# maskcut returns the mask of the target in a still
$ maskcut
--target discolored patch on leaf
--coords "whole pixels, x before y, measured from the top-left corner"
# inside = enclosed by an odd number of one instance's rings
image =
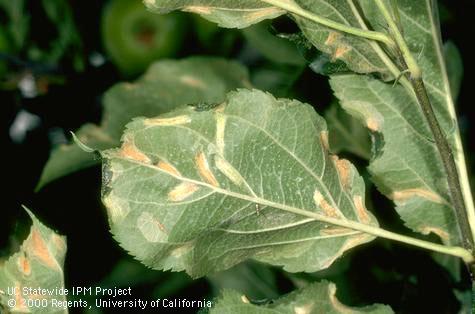
[[[241,301],[244,303],[249,304],[251,303],[249,299],[244,295],[241,296]]]
[[[390,197],[393,200],[397,202],[405,202],[415,197],[425,198],[426,199],[436,203],[443,204],[445,203],[445,200],[440,197],[441,196],[437,194],[432,191],[420,188],[412,188],[414,189],[409,189],[397,191],[393,191]]]
[[[178,185],[169,192],[168,195],[169,200],[175,202],[181,201],[189,197],[199,190],[199,186],[195,184],[187,182],[183,182]]]
[[[328,36],[324,43],[328,46],[334,46],[335,42],[335,41],[339,40],[342,36],[342,34],[338,32],[334,31],[330,31],[328,34]]]
[[[180,77],[180,81],[184,84],[190,86],[194,88],[202,89],[206,88],[206,87],[205,83],[201,80],[199,78],[188,75],[184,75]]]
[[[328,135],[328,132],[326,131],[322,131],[324,132],[320,132],[320,140],[323,148],[328,151],[330,150]]]
[[[161,119],[161,118],[152,119],[148,119],[144,120],[144,124],[147,126],[155,126],[160,125],[165,126],[180,125],[188,123],[191,121],[189,116],[183,115],[185,116],[177,116],[177,117]]]
[[[356,211],[359,221],[363,222],[364,223],[368,223],[372,220],[371,219],[368,214],[368,212],[364,205],[362,196],[358,195],[354,195],[353,197],[353,201],[355,205],[356,209]]]
[[[146,212],[142,212],[137,220],[137,226],[142,233],[145,238],[150,242],[162,242],[167,240],[168,235],[165,228],[163,224],[150,213],[145,211]]]
[[[332,156],[332,159],[334,162],[340,178],[341,184],[342,182],[343,187],[348,188],[351,184],[350,180],[351,176],[351,164],[348,160],[344,159],[340,159],[336,156]]]
[[[337,209],[333,207],[326,201],[321,193],[317,190],[314,191],[313,198],[314,200],[316,205],[321,208],[326,216],[331,217],[337,218],[341,215]]]
[[[337,59],[341,59],[347,54],[351,51],[351,47],[341,46],[340,46],[336,48],[333,54],[333,58],[336,60]]]
[[[172,175],[177,176],[181,176],[180,172],[172,165],[169,163],[163,161],[159,161],[156,166],[158,168]]]
[[[210,7],[200,6],[184,6],[183,9],[183,11],[188,12],[195,13],[203,15],[209,15],[213,12],[211,8]],[[154,5],[154,1],[149,1],[145,4],[153,5],[152,6]]]
[[[366,120],[366,125],[368,129],[374,132],[378,132],[381,131],[381,126],[379,122],[376,118],[372,117],[368,117]]]
[[[428,226],[422,226],[419,231],[423,234],[428,234],[433,233],[440,237],[443,241],[448,242],[450,242],[450,235],[445,231],[439,228],[436,228]]]
[[[29,260],[25,253],[18,257],[18,267],[21,273],[22,272],[25,276],[29,276],[31,273],[31,265]]]
[[[217,187],[219,184],[214,175],[210,169],[207,158],[204,154],[203,152],[197,152],[199,153],[195,156],[195,160],[196,166],[200,175],[206,183]]]
[[[124,217],[128,214],[129,211],[127,203],[126,203],[122,200],[116,197],[111,193],[109,193],[104,196],[103,194],[102,200],[106,206],[108,216],[111,222],[116,223],[120,223]]]
[[[230,180],[235,184],[239,186],[244,186],[245,182],[244,178],[242,178],[241,174],[228,162],[224,159],[222,157],[216,156],[215,159],[215,164],[218,169]]]
[[[216,144],[218,152],[222,155],[224,154],[225,143],[224,139],[226,120],[226,116],[223,115],[218,112],[216,115]]]
[[[178,10],[195,13],[200,15],[204,18],[216,23],[223,27],[234,28],[243,28],[266,19],[271,19],[286,13],[284,10],[266,3],[262,1],[244,0],[237,1],[233,0],[222,0],[218,1],[206,0],[201,0],[193,1],[191,5],[189,1],[183,0],[161,0],[149,1],[144,4],[151,10],[160,13],[167,13],[174,10]]]
[[[139,150],[137,148],[133,142],[134,141],[125,141],[121,147],[120,151],[120,155],[124,157],[125,158],[135,160],[144,163],[149,164],[152,162],[151,161],[148,156],[143,153]]]
[[[51,268],[57,268],[58,266],[57,262],[51,254],[43,238],[38,229],[32,227],[29,238],[26,243],[28,252],[32,255],[37,257],[41,262]]]
[[[116,217],[110,219],[112,233],[123,247],[146,265],[158,269],[184,270],[195,277],[226,269],[247,258],[284,266],[287,271],[314,271],[327,267],[348,249],[372,240],[373,236],[362,233],[358,228],[377,227],[377,221],[363,206],[364,182],[350,162],[337,160],[314,134],[327,134],[325,122],[310,106],[294,100],[276,99],[270,94],[255,90],[240,90],[230,93],[218,110],[197,111],[188,106],[156,118],[162,121],[171,121],[176,117],[189,116],[190,122],[186,124],[165,124],[144,125],[144,119],[137,119],[130,123],[123,137],[125,141],[132,141],[137,149],[161,160],[152,165],[133,158],[126,158],[118,149],[101,152],[107,168],[115,178],[108,183],[112,191],[104,200],[109,214]],[[181,249],[186,242],[186,250]]]

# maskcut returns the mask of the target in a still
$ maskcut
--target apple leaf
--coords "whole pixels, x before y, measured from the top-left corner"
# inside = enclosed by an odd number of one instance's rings
[[[103,151],[103,201],[107,208],[111,231],[121,246],[146,265],[156,269],[186,270],[194,278],[229,268],[248,258],[276,265],[283,265],[285,270],[293,272],[312,272],[328,267],[348,249],[374,239],[373,235],[366,233],[367,228],[378,228],[375,218],[364,206],[364,182],[350,162],[330,154],[328,148],[326,123],[310,106],[294,100],[276,99],[271,95],[257,90],[240,90],[228,94],[227,100],[215,109],[202,111],[189,106],[151,119],[140,118],[129,124],[123,136],[121,148]]]

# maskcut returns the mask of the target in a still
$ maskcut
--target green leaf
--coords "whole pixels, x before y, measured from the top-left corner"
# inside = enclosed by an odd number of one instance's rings
[[[393,86],[368,77],[353,75],[332,76],[330,83],[345,110],[358,119],[374,134],[374,154],[369,167],[373,180],[380,191],[393,200],[397,205],[396,209],[408,227],[424,234],[435,233],[447,244],[460,244],[454,208],[451,204],[445,171],[430,130],[411,89],[404,85]],[[424,80],[433,106],[440,124],[454,148],[454,152],[462,151],[459,140],[455,119],[454,107],[438,30],[435,8],[429,0],[423,1],[399,0],[398,3],[405,36],[412,53],[419,56],[418,61],[422,67]],[[379,19],[369,18],[376,25]],[[371,3],[362,1],[370,8]]]
[[[371,142],[368,130],[357,120],[343,110],[340,105],[335,102],[334,101],[325,113],[325,120],[327,121],[329,132],[329,142],[330,148],[333,153],[337,154],[343,151],[351,153],[363,159],[370,159],[371,153]]]
[[[195,13],[210,21],[217,23],[220,27],[235,28],[243,28],[259,22],[266,19],[271,19],[286,13],[284,10],[261,1],[251,0],[220,0],[216,1],[210,0],[195,0],[191,1],[185,0],[144,0],[145,5],[151,10],[158,13],[167,13],[171,11],[178,10]]]
[[[273,62],[299,66],[305,65],[306,61],[300,53],[295,43],[285,38],[281,38],[273,35],[268,31],[271,26],[269,21],[264,21],[250,27],[246,28],[242,31],[247,41],[264,56]]]
[[[443,49],[447,70],[447,74],[449,81],[450,85],[450,89],[453,97],[453,101],[456,102],[459,94],[462,81],[464,73],[464,67],[462,59],[460,52],[457,47],[454,43],[449,41],[450,42],[445,43]]]
[[[141,78],[134,83],[119,83],[104,94],[104,111],[101,126],[90,124],[84,125],[76,134],[79,140],[86,145],[100,151],[120,144],[119,140],[125,125],[135,116],[154,116],[168,111],[180,105],[202,102],[218,103],[224,100],[225,94],[229,91],[239,87],[249,86],[247,71],[237,63],[218,58],[200,57],[194,57],[178,61],[168,60],[155,63],[149,69]],[[59,178],[99,163],[100,159],[82,150],[76,144],[73,143],[59,147],[53,151],[44,169],[40,180],[37,189]]]
[[[444,169],[430,131],[413,97],[401,86],[392,86],[371,78],[355,75],[341,75],[333,77],[330,81],[331,85],[344,108],[363,123],[373,132],[383,137],[384,144],[375,142],[375,154],[370,162],[369,169],[373,180],[381,192],[393,200],[397,205],[396,209],[408,227],[425,234],[433,232],[440,236],[445,243],[459,243],[455,214],[450,202]]]
[[[390,307],[386,305],[377,304],[364,307],[349,307],[341,303],[336,296],[336,287],[332,282],[323,281],[310,284],[283,297],[270,304],[260,306],[251,304],[247,297],[237,292],[229,290],[224,290],[214,307],[210,310],[210,314],[254,314],[297,313],[314,314],[325,313],[331,314],[350,313],[354,314],[363,313],[382,314],[389,313],[393,313]]]
[[[380,46],[376,42],[366,39],[341,32],[327,27],[304,18],[298,16],[294,16],[300,28],[309,41],[319,50],[329,55],[332,62],[342,61],[346,63],[350,70],[360,73],[376,73],[386,80],[394,78],[388,67],[388,60]],[[362,29],[367,29],[363,16],[353,1],[341,0],[297,0],[296,2],[304,9],[314,14],[345,25],[356,27]]]
[[[186,270],[191,276],[196,277],[226,269],[248,258],[276,265],[283,265],[285,270],[292,272],[316,271],[327,267],[348,249],[371,240],[375,237],[360,231],[366,228],[377,228],[377,222],[364,206],[364,182],[350,163],[329,154],[325,121],[309,106],[294,100],[278,99],[261,91],[240,90],[228,94],[226,102],[213,110],[199,111],[186,107],[153,119],[137,119],[126,127],[121,148],[102,152],[104,162],[103,201],[107,208],[112,233],[121,246],[146,265],[156,269]]]
[[[60,289],[64,288],[64,278],[63,269],[66,251],[66,239],[45,226],[28,210],[26,209],[33,222],[29,235],[20,248],[19,252],[14,254],[2,265],[0,265],[0,308],[3,305],[7,312],[18,313],[68,313],[68,310],[58,304],[66,301],[66,296],[61,294]],[[45,289],[53,293],[42,295],[37,289],[40,288]],[[40,302],[41,306],[32,306],[28,307],[28,299],[32,302]],[[8,293],[13,288],[17,288],[16,294],[11,297]],[[8,305],[14,300],[16,304],[14,307]],[[34,291],[23,291],[30,288],[37,290]],[[53,303],[53,298],[58,303]]]
[[[175,10],[179,10],[196,13],[211,21],[215,22],[224,27],[241,28],[247,27],[263,20],[277,17],[287,12],[284,8],[290,7],[296,10],[305,10],[308,14],[318,16],[345,25],[363,29],[367,29],[363,17],[353,1],[341,0],[281,0],[273,1],[276,5],[269,5],[266,1],[250,0],[197,0],[193,1],[179,0],[145,0],[145,5],[154,12],[165,13]],[[388,68],[388,59],[378,44],[372,41],[334,30],[298,15],[291,14],[306,37],[315,47],[331,56],[332,61],[345,61],[351,70],[361,73],[377,73],[385,79],[395,78]]]

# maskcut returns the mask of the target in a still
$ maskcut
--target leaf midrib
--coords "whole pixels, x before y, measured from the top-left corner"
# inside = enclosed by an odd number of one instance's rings
[[[274,202],[259,197],[255,197],[223,189],[204,182],[173,174],[151,165],[135,160],[116,155],[115,158],[142,166],[175,178],[180,181],[194,184],[205,187],[218,193],[231,197],[274,208],[311,218],[317,221],[320,221],[339,226],[351,229],[357,231],[374,235],[378,235],[378,230],[384,230],[380,228],[372,225],[365,224],[351,220],[343,220],[330,217],[316,213],[312,211]]]

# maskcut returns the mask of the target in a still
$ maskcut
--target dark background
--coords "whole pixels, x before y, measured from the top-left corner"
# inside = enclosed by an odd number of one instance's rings
[[[27,232],[28,218],[19,205],[23,204],[32,209],[39,219],[68,238],[68,253],[65,267],[66,281],[69,286],[89,286],[106,282],[112,285],[134,285],[134,297],[183,296],[191,299],[214,298],[214,291],[206,279],[192,281],[184,274],[152,272],[132,261],[112,238],[108,230],[106,215],[100,201],[100,166],[68,176],[49,185],[36,194],[34,190],[51,149],[51,130],[59,130],[65,134],[87,122],[99,122],[101,111],[101,93],[123,78],[111,63],[107,62],[98,68],[87,64],[84,72],[77,72],[65,63],[54,70],[66,78],[66,83],[51,87],[46,94],[32,99],[23,98],[16,90],[0,90],[0,141],[2,185],[1,191],[0,242],[0,257],[8,255],[8,247],[17,244]],[[382,240],[378,240],[353,250],[325,272],[327,278],[337,283],[339,298],[349,305],[363,305],[377,302],[389,304],[399,313],[455,313],[460,306],[452,289],[464,290],[470,286],[466,272],[461,280],[456,280],[425,252]],[[471,140],[474,124],[472,69],[474,60],[473,29],[469,14],[475,11],[475,2],[467,0],[452,1],[447,0],[443,2],[443,37],[454,42],[462,54],[465,74],[457,107],[469,168],[474,164],[475,141]],[[104,53],[99,30],[103,2],[70,0],[83,46],[83,53],[87,56],[95,52]],[[311,103],[328,104],[332,98],[325,79],[306,69],[302,76],[294,85],[301,99]],[[26,110],[40,117],[42,123],[29,132],[23,141],[15,144],[9,136],[9,129],[19,110]],[[390,202],[373,190],[378,217],[382,224],[396,230],[405,230]],[[40,40],[49,41],[48,36],[54,36],[54,26],[49,30],[39,6],[31,0],[28,8],[33,26],[32,36]],[[176,57],[183,57],[194,54],[223,55],[222,52],[203,47],[193,35],[187,35],[184,47]],[[260,63],[260,57],[244,58],[242,52],[247,45],[238,34],[238,38],[224,56],[238,58],[251,66]],[[278,269],[271,270],[278,279],[277,291],[283,293],[293,290],[292,282]],[[110,274],[119,261],[126,265],[122,277]],[[18,71],[39,66],[26,64],[16,66]],[[323,276],[319,274],[307,276],[311,281]],[[317,111],[322,113],[326,106],[318,105]],[[170,292],[162,288],[171,284]],[[15,233],[20,236],[12,238]]]

